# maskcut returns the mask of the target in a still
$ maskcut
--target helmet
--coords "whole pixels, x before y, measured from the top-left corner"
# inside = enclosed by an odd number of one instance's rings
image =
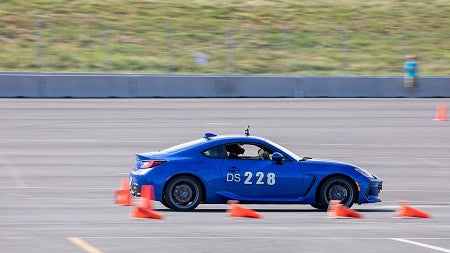
[[[232,145],[227,145],[226,147],[226,151],[232,153],[239,155],[244,153],[245,151],[245,150],[241,145],[237,144],[230,144]]]

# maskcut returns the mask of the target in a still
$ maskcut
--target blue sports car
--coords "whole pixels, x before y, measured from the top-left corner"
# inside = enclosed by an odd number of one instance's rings
[[[299,204],[308,204],[318,209],[327,209],[330,200],[340,200],[343,205],[349,207],[356,203],[360,204],[380,202],[378,195],[382,188],[382,180],[370,172],[356,166],[339,162],[298,156],[287,149],[267,139],[249,135],[247,128],[245,135],[216,135],[208,132],[202,138],[168,148],[162,151],[136,154],[135,166],[130,173],[130,191],[133,196],[140,196],[141,185],[153,185],[155,199],[167,207],[179,211],[189,211],[195,209],[200,203],[211,204],[220,204],[225,203],[229,200],[237,200],[242,203]]]

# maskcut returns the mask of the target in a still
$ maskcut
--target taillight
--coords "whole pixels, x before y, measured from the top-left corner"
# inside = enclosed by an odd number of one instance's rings
[[[155,167],[165,162],[166,161],[157,161],[153,160],[150,160],[146,161],[142,161],[142,162],[139,169],[147,169]]]

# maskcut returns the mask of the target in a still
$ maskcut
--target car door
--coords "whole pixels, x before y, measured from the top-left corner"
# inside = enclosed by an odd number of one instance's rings
[[[229,191],[240,196],[258,198],[294,198],[302,195],[302,175],[299,163],[292,161],[286,161],[281,164],[278,164],[270,159],[262,159],[258,153],[262,149],[270,149],[258,144],[254,144],[249,143],[240,145],[246,151],[237,158],[229,158],[224,160],[221,167],[221,172]],[[273,153],[275,151],[269,150]]]

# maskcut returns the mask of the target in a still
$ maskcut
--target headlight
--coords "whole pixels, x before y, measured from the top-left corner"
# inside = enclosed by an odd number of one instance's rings
[[[355,170],[364,176],[368,178],[374,178],[373,176],[368,170],[356,167],[354,167]]]

